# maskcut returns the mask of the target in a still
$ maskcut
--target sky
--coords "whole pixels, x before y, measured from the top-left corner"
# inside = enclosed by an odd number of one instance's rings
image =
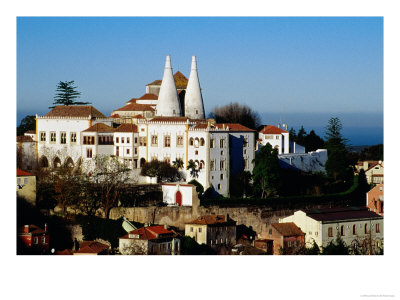
[[[81,94],[81,101],[87,101],[107,115],[133,97],[139,97],[145,93],[145,85],[157,79],[162,79],[166,55],[170,54],[174,71],[178,70],[188,77],[192,55],[197,56],[199,77],[207,114],[217,105],[221,106],[231,102],[245,103],[259,113],[263,124],[275,124],[284,122],[297,129],[303,124],[307,131],[314,129],[322,136],[329,117],[339,117],[343,124],[343,132],[353,145],[383,143],[383,17],[222,17],[218,18],[204,17],[68,17],[18,17],[17,22],[17,123],[27,114],[46,114],[52,104],[57,82],[74,80]]]

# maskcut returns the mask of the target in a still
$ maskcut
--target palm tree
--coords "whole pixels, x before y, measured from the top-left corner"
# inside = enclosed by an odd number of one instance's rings
[[[190,170],[190,174],[193,178],[197,178],[198,176],[198,171],[196,163],[192,160],[191,159],[188,163],[187,169]]]
[[[183,160],[181,158],[177,158],[174,162],[173,160],[173,166],[177,168],[178,169],[182,169],[184,166]]]

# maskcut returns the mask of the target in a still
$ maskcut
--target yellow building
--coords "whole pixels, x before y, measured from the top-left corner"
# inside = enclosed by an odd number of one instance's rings
[[[29,173],[21,170],[17,168],[17,188],[16,186],[17,196],[20,197],[25,198],[27,202],[28,202],[34,205],[36,204],[36,179],[35,175]]]

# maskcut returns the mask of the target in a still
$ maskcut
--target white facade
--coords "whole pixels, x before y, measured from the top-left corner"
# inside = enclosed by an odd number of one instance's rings
[[[189,184],[175,183],[177,184],[171,183],[165,183],[167,184],[162,184],[163,202],[171,206],[192,206],[193,202],[193,197],[195,197],[196,190],[194,185]]]

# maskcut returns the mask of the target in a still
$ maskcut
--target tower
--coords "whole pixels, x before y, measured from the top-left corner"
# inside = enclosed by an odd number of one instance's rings
[[[185,99],[185,116],[194,119],[205,119],[204,108],[203,102],[197,70],[197,66],[196,57],[192,56],[191,72],[190,73],[189,79],[186,90]]]
[[[171,60],[169,55],[167,55],[166,60],[164,72],[159,94],[158,101],[156,108],[156,116],[182,116],[180,104],[174,79],[171,64]]]

